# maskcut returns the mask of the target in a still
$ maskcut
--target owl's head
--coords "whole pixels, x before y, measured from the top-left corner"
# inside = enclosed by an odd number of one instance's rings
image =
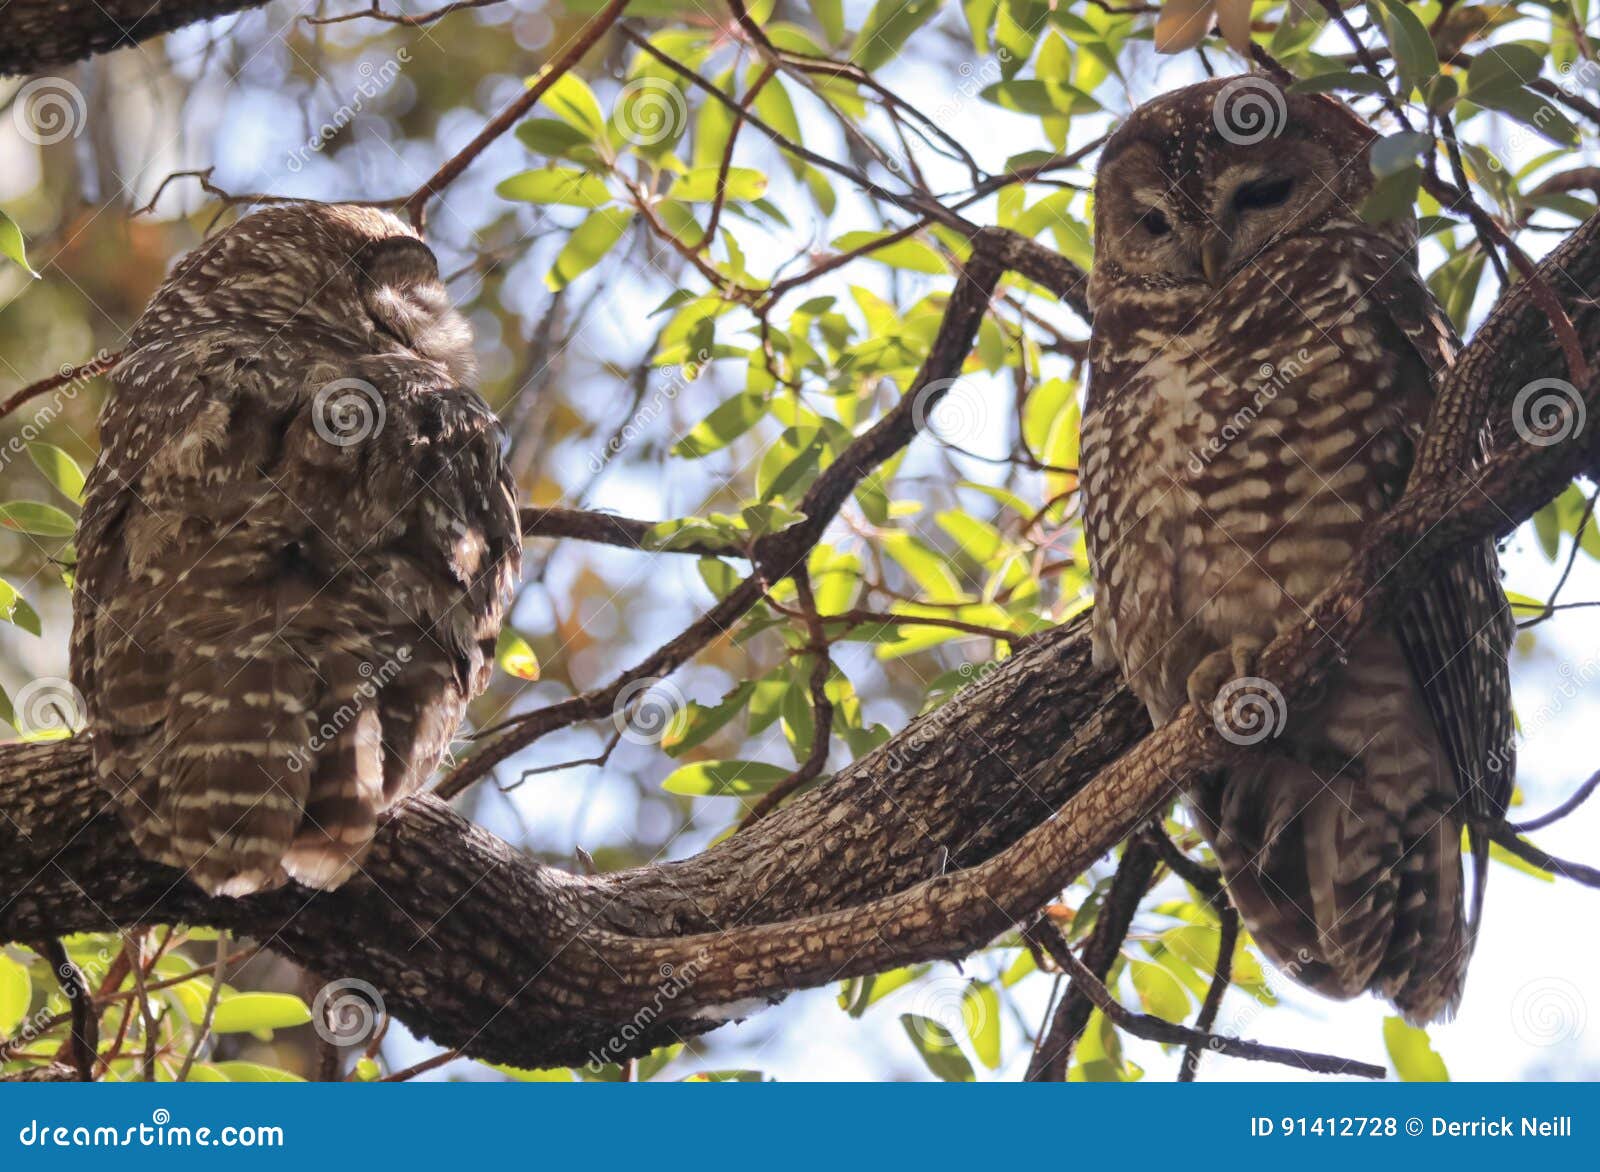
[[[253,212],[182,259],[136,325],[132,338],[135,347],[170,335],[173,330],[223,326],[236,333],[254,332],[286,341],[309,334],[363,352],[401,352],[439,364],[459,384],[470,385],[475,373],[470,325],[452,307],[433,253],[408,224],[383,210],[352,205],[285,203]]]
[[[1111,281],[1146,289],[1219,286],[1279,240],[1315,230],[1333,218],[1352,217],[1374,183],[1366,152],[1375,135],[1349,108],[1326,96],[1289,93],[1261,74],[1211,80],[1177,90],[1139,107],[1111,137],[1101,155],[1095,187],[1095,268],[1090,291]]]

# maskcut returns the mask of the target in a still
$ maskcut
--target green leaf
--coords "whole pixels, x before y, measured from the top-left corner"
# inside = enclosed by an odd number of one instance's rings
[[[1484,105],[1482,95],[1507,90],[1518,90],[1539,76],[1544,64],[1544,55],[1524,44],[1510,42],[1490,47],[1474,59],[1468,70],[1465,97]]]
[[[1097,111],[1101,108],[1099,103],[1089,95],[1065,83],[1043,79],[1015,79],[989,85],[980,92],[983,98],[1005,109],[1020,113],[1044,116],[1066,116]]]
[[[1449,1082],[1450,1078],[1443,1060],[1434,1050],[1425,1030],[1408,1025],[1400,1017],[1386,1017],[1383,1026],[1383,1034],[1386,1047],[1396,1073],[1403,1082]]]
[[[74,502],[81,504],[85,476],[73,458],[60,448],[44,442],[31,442],[26,446],[31,460],[57,490]]]
[[[868,250],[874,241],[887,239],[890,234],[864,230],[846,232],[832,242],[832,248],[841,254],[864,250],[864,256],[894,268],[934,275],[943,275],[948,271],[945,262],[938,252],[923,242],[908,238]]]
[[[876,70],[898,55],[908,38],[937,14],[942,0],[878,0],[858,33],[849,57],[863,69],[870,72]]]
[[[284,1070],[246,1061],[229,1061],[210,1064],[212,1070],[223,1075],[227,1081],[242,1082],[304,1082],[303,1077]]]
[[[1383,27],[1402,80],[1408,89],[1423,86],[1439,72],[1439,59],[1427,28],[1411,8],[1400,0],[1374,0],[1369,6]]]
[[[311,1021],[311,1012],[302,999],[290,994],[254,992],[246,992],[223,996],[216,1008],[212,1028],[215,1033],[251,1032],[291,1027],[305,1024]]]
[[[720,167],[697,168],[676,179],[667,194],[667,198],[688,202],[713,202],[716,197]],[[726,178],[725,198],[730,201],[751,201],[765,194],[768,181],[764,173],[753,168],[730,167]]]
[[[1433,139],[1425,133],[1413,131],[1407,132],[1403,131],[1379,139],[1371,145],[1370,164],[1374,176],[1381,177],[1396,174],[1408,168],[1417,166],[1418,157],[1432,148]]]
[[[71,537],[75,530],[75,523],[69,515],[55,506],[33,501],[15,501],[0,504],[0,526],[11,530],[40,536],[55,537]]]
[[[605,120],[598,102],[590,87],[573,72],[567,72],[557,79],[541,97],[541,103],[569,126],[586,134],[591,141],[598,143],[604,139]],[[530,87],[538,79],[538,74],[529,80]]]
[[[1528,89],[1499,89],[1473,97],[1479,104],[1502,112],[1559,145],[1575,148],[1580,145],[1581,136],[1576,126],[1548,100]]]
[[[1132,981],[1146,1014],[1180,1024],[1188,1014],[1190,1003],[1189,995],[1174,975],[1160,965],[1142,961],[1130,961]]]
[[[553,291],[558,291],[599,262],[621,238],[634,216],[633,210],[613,207],[595,211],[574,230],[558,255],[552,268],[546,276],[546,286]]]
[[[962,998],[962,1019],[977,1057],[989,1070],[997,1069],[1001,1061],[1001,1004],[997,990],[987,982],[975,980],[968,984]]]
[[[671,755],[678,756],[699,745],[716,733],[744,710],[756,687],[755,681],[745,681],[732,688],[714,707],[691,702],[687,705],[681,719],[672,723],[661,742],[663,749]]]
[[[38,614],[11,583],[0,578],[0,620],[8,621],[36,636],[40,635],[42,630]],[[5,716],[9,720],[9,712]]]
[[[1361,217],[1370,222],[1381,222],[1410,215],[1416,199],[1421,179],[1421,169],[1414,165],[1379,178],[1360,208]]]
[[[612,194],[599,176],[565,167],[526,171],[503,180],[495,189],[502,198],[524,202],[593,208],[604,206],[612,202]]]
[[[534,651],[522,636],[508,626],[503,628],[497,640],[496,657],[499,666],[509,675],[525,681],[537,681],[540,677],[540,664]]]
[[[790,774],[791,769],[766,763],[738,760],[698,762],[682,766],[662,781],[662,788],[671,793],[694,796],[752,796],[765,793]]]
[[[585,131],[557,119],[545,118],[533,118],[520,123],[515,131],[517,138],[536,153],[558,158],[568,158],[584,162],[599,161],[590,137]]]
[[[741,391],[717,406],[671,449],[673,455],[692,459],[702,457],[720,449],[754,425],[766,412],[766,402],[762,396]]]
[[[26,257],[25,241],[20,229],[6,213],[0,210],[0,254],[8,258],[24,269],[31,277],[38,279],[41,275],[32,268]]]
[[[1289,88],[1290,93],[1330,93],[1341,90],[1375,95],[1389,92],[1382,79],[1362,71],[1352,72],[1332,72],[1319,74],[1294,82]]]
[[[972,1066],[949,1031],[933,1019],[913,1014],[902,1014],[900,1019],[905,1031],[930,1071],[940,1080],[948,1082],[973,1082],[975,1078]]]
[[[25,967],[0,951],[0,1036],[9,1036],[14,1033],[26,1015],[31,1002],[32,990],[31,980]]]

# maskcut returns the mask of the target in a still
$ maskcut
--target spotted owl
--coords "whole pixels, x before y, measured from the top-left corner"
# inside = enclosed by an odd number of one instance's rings
[[[350,206],[285,204],[254,213],[182,259],[133,329],[100,421],[102,450],[89,478],[78,532],[72,674],[87,703],[96,771],[143,855],[179,868],[211,894],[243,895],[290,879],[329,889],[350,877],[374,834],[378,814],[425,783],[492,669],[495,640],[521,561],[519,522],[496,419],[475,390],[470,328],[451,307],[433,255],[410,228],[385,212]]]
[[[1368,525],[1400,495],[1430,408],[1431,380],[1453,363],[1459,341],[1418,275],[1414,221],[1369,222],[1360,209],[1375,185],[1368,152],[1375,133],[1338,101],[1291,93],[1253,74],[1179,89],[1137,109],[1106,143],[1096,178],[1090,379],[1082,427],[1084,525],[1094,583],[1093,642],[1097,661],[1118,666],[1158,727],[1194,703],[1246,752],[1242,760],[1207,778],[1185,796],[1219,863],[1231,899],[1265,953],[1297,981],[1337,999],[1372,990],[1417,1024],[1449,1016],[1458,1005],[1483,898],[1487,843],[1474,839],[1470,920],[1460,844],[1468,817],[1501,814],[1513,783],[1507,653],[1513,631],[1491,543],[1439,565],[1405,611],[1340,651],[1339,668],[1319,694],[1289,703],[1254,672],[1257,652],[1280,631],[1303,622],[1314,599],[1346,565]]]

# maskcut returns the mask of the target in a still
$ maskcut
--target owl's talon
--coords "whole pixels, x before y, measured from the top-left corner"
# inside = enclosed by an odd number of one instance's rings
[[[1206,656],[1190,673],[1185,684],[1190,703],[1208,720],[1213,718],[1216,698],[1223,687],[1235,680],[1254,676],[1259,654],[1266,642],[1252,635],[1237,635],[1226,648],[1219,649]]]

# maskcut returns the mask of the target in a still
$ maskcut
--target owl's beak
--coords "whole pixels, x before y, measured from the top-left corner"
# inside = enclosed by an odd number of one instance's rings
[[[1219,231],[1215,230],[1206,234],[1202,243],[1200,259],[1202,272],[1208,284],[1214,287],[1218,285],[1225,273],[1231,245],[1231,241]]]

